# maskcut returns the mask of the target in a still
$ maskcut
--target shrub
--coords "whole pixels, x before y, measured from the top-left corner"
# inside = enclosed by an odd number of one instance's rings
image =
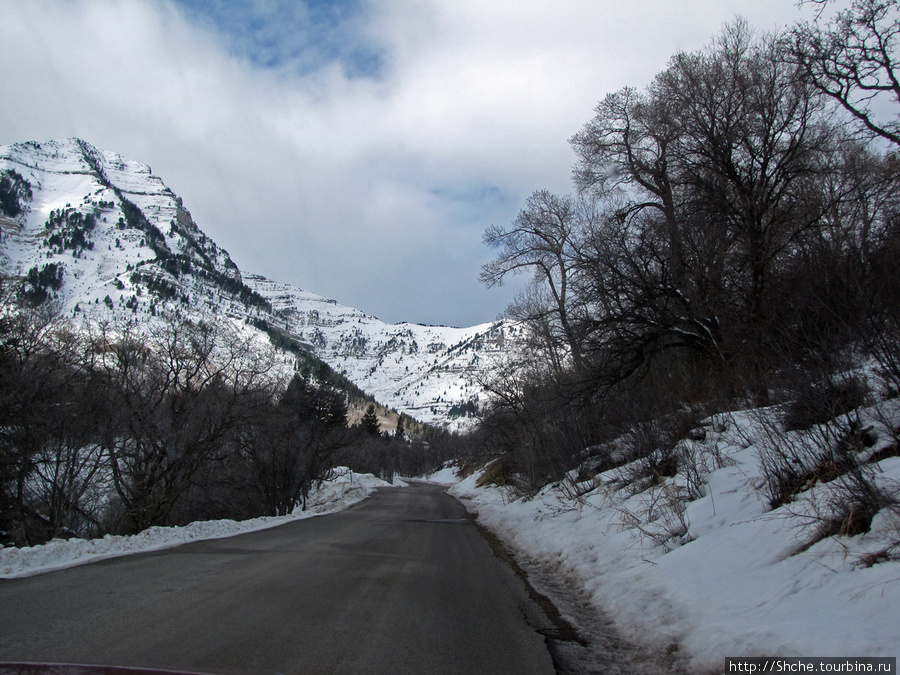
[[[860,452],[871,445],[870,429],[862,427],[858,415],[845,415],[805,431],[783,432],[767,420],[760,424],[765,436],[759,446],[760,469],[764,480],[764,488],[772,508],[777,508],[792,501],[796,495],[820,483],[828,483],[859,468]]]
[[[855,409],[865,405],[870,392],[865,382],[855,376],[837,380],[830,378],[821,383],[810,385],[802,389],[785,408],[783,419],[784,431],[807,430],[816,425],[824,423],[841,415],[845,415]]]
[[[486,466],[483,473],[478,479],[476,485],[479,487],[484,487],[490,485],[494,485],[502,487],[508,486],[512,484],[512,473],[507,456],[502,456]]]
[[[874,480],[875,471],[869,466],[854,466],[832,484],[823,501],[815,503],[812,517],[815,522],[815,528],[812,537],[801,547],[800,552],[829,536],[839,536],[850,537],[869,532],[875,515],[884,508],[899,509],[900,501],[896,490],[888,490],[877,485]],[[891,545],[880,553],[885,553],[900,544],[900,535]],[[872,560],[868,565],[874,564],[878,560]]]

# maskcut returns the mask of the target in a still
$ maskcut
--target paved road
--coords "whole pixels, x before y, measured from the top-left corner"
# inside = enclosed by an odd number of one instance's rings
[[[545,620],[511,570],[495,557],[459,504],[436,486],[415,484],[408,488],[380,490],[373,498],[345,512],[227,539],[190,544],[166,551],[116,559],[29,578],[0,581],[0,661],[42,661],[155,667],[221,673],[553,673],[553,666],[542,636],[534,629]]]

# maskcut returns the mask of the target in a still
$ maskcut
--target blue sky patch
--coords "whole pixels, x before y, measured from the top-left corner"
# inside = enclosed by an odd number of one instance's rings
[[[191,19],[211,29],[223,39],[229,52],[259,67],[301,75],[308,74],[334,63],[339,63],[346,75],[352,78],[379,77],[385,61],[380,50],[365,33],[366,11],[359,0],[173,0]]]

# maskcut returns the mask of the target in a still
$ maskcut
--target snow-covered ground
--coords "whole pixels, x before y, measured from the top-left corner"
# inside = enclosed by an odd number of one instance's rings
[[[447,465],[426,477],[425,481],[445,485],[454,485],[459,482],[459,480],[456,467],[452,465]]]
[[[873,562],[874,555],[900,540],[900,513],[895,505],[876,514],[869,532],[855,536],[830,536],[806,548],[816,524],[809,517],[835,485],[818,484],[787,505],[772,510],[761,489],[759,451],[767,436],[746,412],[711,421],[704,441],[685,441],[701,460],[715,456],[703,481],[702,497],[689,501],[677,498],[686,481],[682,474],[637,494],[619,480],[628,466],[597,475],[593,482],[549,486],[531,499],[520,499],[504,488],[476,486],[481,472],[459,481],[449,490],[513,551],[574,580],[593,604],[613,618],[623,637],[656,650],[675,650],[688,672],[722,672],[727,656],[900,657],[900,560]],[[900,457],[888,457],[874,464],[876,483],[891,492],[900,487]],[[870,453],[893,443],[885,426]],[[446,469],[431,478],[437,482],[455,481]]]
[[[292,521],[341,511],[365,499],[376,489],[393,485],[369,474],[357,474],[341,468],[334,479],[311,491],[307,511],[301,511],[299,507],[290,515],[278,517],[265,517],[242,521],[226,520],[196,522],[183,527],[152,527],[134,536],[120,536],[108,535],[101,539],[89,540],[81,539],[55,540],[40,546],[17,548],[0,548],[0,579],[23,577],[109,558],[175,547],[192,541],[222,538],[273,527]],[[402,481],[395,481],[394,486],[403,486]]]

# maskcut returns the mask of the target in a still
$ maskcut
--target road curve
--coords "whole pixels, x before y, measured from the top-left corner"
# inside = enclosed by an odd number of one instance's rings
[[[164,551],[110,560],[29,578],[0,581],[0,661],[33,661],[122,665],[218,673],[466,673],[554,673],[552,662],[538,627],[546,621],[514,573],[496,558],[459,503],[435,485],[414,484],[405,489],[383,489],[365,502],[342,513],[302,521],[227,539],[199,542]]]

